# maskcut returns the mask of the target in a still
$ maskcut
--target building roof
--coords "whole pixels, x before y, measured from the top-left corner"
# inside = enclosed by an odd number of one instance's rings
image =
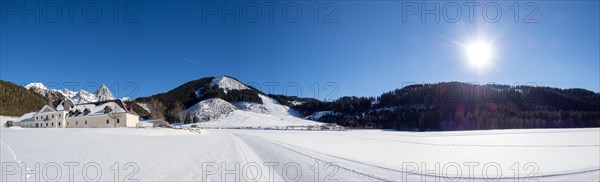
[[[112,110],[111,114],[112,113],[124,113],[128,111],[123,108],[122,106],[115,102],[105,102],[101,104],[97,103],[83,104],[75,105],[73,109],[71,109],[72,111],[79,110],[80,112],[79,114],[71,116],[72,117],[78,117],[85,116],[83,112],[86,108],[87,109],[91,112],[86,116],[99,115],[101,115],[105,114],[105,110],[104,110],[107,106],[111,108]],[[100,105],[95,105],[98,104]]]
[[[63,111],[67,111],[70,113],[65,117],[79,117],[88,116],[105,115],[105,107],[110,107],[111,111],[110,113],[133,113],[128,110],[125,103],[121,100],[117,99],[118,100],[113,100],[74,105],[72,108],[67,108],[65,109],[63,105],[66,102],[62,101],[57,105],[56,109],[48,105],[44,105],[39,111],[35,112],[28,113],[20,117],[17,121],[20,122],[35,121],[34,117],[40,114],[51,112]],[[89,114],[84,114],[84,110],[89,110]]]
[[[37,115],[47,112],[56,112],[56,109],[52,108],[51,106],[45,105],[35,114]]]
[[[17,122],[23,122],[30,121],[34,121],[34,115],[37,113],[35,112],[29,112],[31,113],[27,113],[22,116],[18,119],[17,118]]]

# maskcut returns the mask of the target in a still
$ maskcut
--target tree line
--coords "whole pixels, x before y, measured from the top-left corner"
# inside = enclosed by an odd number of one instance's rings
[[[305,99],[303,105],[291,106],[306,117],[319,111],[332,111],[337,114],[324,115],[317,120],[328,123],[335,123],[346,127],[365,128],[375,128],[417,131],[439,131],[462,130],[535,128],[600,127],[600,94],[582,89],[562,89],[547,87],[496,85],[483,85],[455,82],[443,82],[445,83],[409,85],[403,88],[384,93],[377,97],[342,97],[332,102],[325,102],[314,99]],[[276,96],[283,104],[299,98],[291,98],[284,96]]]

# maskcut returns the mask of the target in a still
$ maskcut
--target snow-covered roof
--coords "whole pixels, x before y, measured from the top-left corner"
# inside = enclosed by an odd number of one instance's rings
[[[47,105],[43,106],[36,114],[36,115],[47,112],[54,112],[57,110]]]
[[[18,119],[17,118],[17,122],[22,122],[31,121],[35,120],[33,118],[36,113],[37,112],[29,112],[31,113],[27,113],[22,116]]]
[[[125,106],[123,102],[119,100],[112,100],[114,101],[96,102],[98,103],[80,104],[76,105],[69,111],[74,111],[79,110],[80,114],[73,116],[67,116],[70,117],[90,116],[95,115],[101,115],[105,114],[105,109],[108,105],[111,109],[111,113],[129,113]],[[30,121],[34,121],[34,116],[47,112],[56,112],[57,110],[47,105],[46,105],[39,110],[40,111],[28,113],[20,117],[17,121],[19,122]],[[62,101],[57,108],[59,108],[58,111],[62,111],[64,106]],[[84,115],[84,112],[87,108],[90,112],[88,115]]]
[[[74,117],[83,116],[84,116],[83,112],[86,108],[87,109],[91,112],[87,115],[100,115],[104,114],[104,109],[108,106],[112,109],[112,113],[123,113],[127,111],[121,106],[122,105],[116,103],[116,101],[113,101],[104,103],[98,104],[85,104],[75,105],[73,109],[70,110],[78,110],[82,113]]]

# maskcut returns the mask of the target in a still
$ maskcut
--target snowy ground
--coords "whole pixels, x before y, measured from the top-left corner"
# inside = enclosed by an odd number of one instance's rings
[[[1,128],[0,160],[2,167],[1,181],[14,181],[24,177],[33,182],[36,177],[42,181],[50,181],[57,176],[57,169],[61,170],[60,181],[89,180],[114,181],[116,175],[118,180],[137,179],[144,181],[245,181],[327,181],[331,180],[348,181],[435,181],[437,177],[442,181],[482,181],[500,176],[502,181],[515,181],[514,176],[520,176],[519,181],[535,179],[542,181],[600,181],[600,128],[582,129],[475,131],[461,132],[397,132],[374,130],[336,131],[233,130],[202,130],[202,134],[184,130],[162,129],[49,129]],[[16,168],[20,167],[18,162],[23,162],[23,168],[36,169],[35,164],[39,164],[39,170],[23,175]]]

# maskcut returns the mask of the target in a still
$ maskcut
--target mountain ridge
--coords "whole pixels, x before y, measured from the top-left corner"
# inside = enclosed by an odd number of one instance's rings
[[[317,99],[280,95],[266,94],[232,77],[224,76],[220,77],[206,77],[190,81],[164,93],[159,93],[151,96],[138,98],[127,102],[135,111],[143,116],[148,116],[148,102],[155,98],[166,105],[166,121],[178,121],[173,105],[177,101],[183,103],[187,121],[202,121],[217,120],[239,111],[245,111],[262,114],[273,114],[264,107],[266,97],[285,107],[286,112],[297,112],[301,117],[326,123],[333,123],[348,127],[427,131],[432,130],[463,130],[486,129],[590,127],[600,127],[600,94],[584,89],[561,89],[549,87],[529,86],[516,86],[493,84],[482,85],[458,82],[443,82],[431,84],[415,84],[384,93],[376,97],[365,97],[345,96],[333,101],[322,101]],[[38,84],[34,84],[29,88],[33,91],[45,90]],[[96,93],[110,91],[102,87]],[[85,96],[85,92],[75,94]],[[62,91],[68,95],[73,93]],[[216,108],[221,108],[210,114]]]
[[[70,99],[74,104],[79,104],[104,101],[113,100],[117,99],[113,95],[109,88],[103,83],[99,89],[93,94],[87,91],[82,89],[76,92],[65,88],[61,90],[55,89],[49,89],[42,83],[38,82],[34,82],[23,86],[27,89],[35,92],[45,97],[53,102],[59,100]]]

